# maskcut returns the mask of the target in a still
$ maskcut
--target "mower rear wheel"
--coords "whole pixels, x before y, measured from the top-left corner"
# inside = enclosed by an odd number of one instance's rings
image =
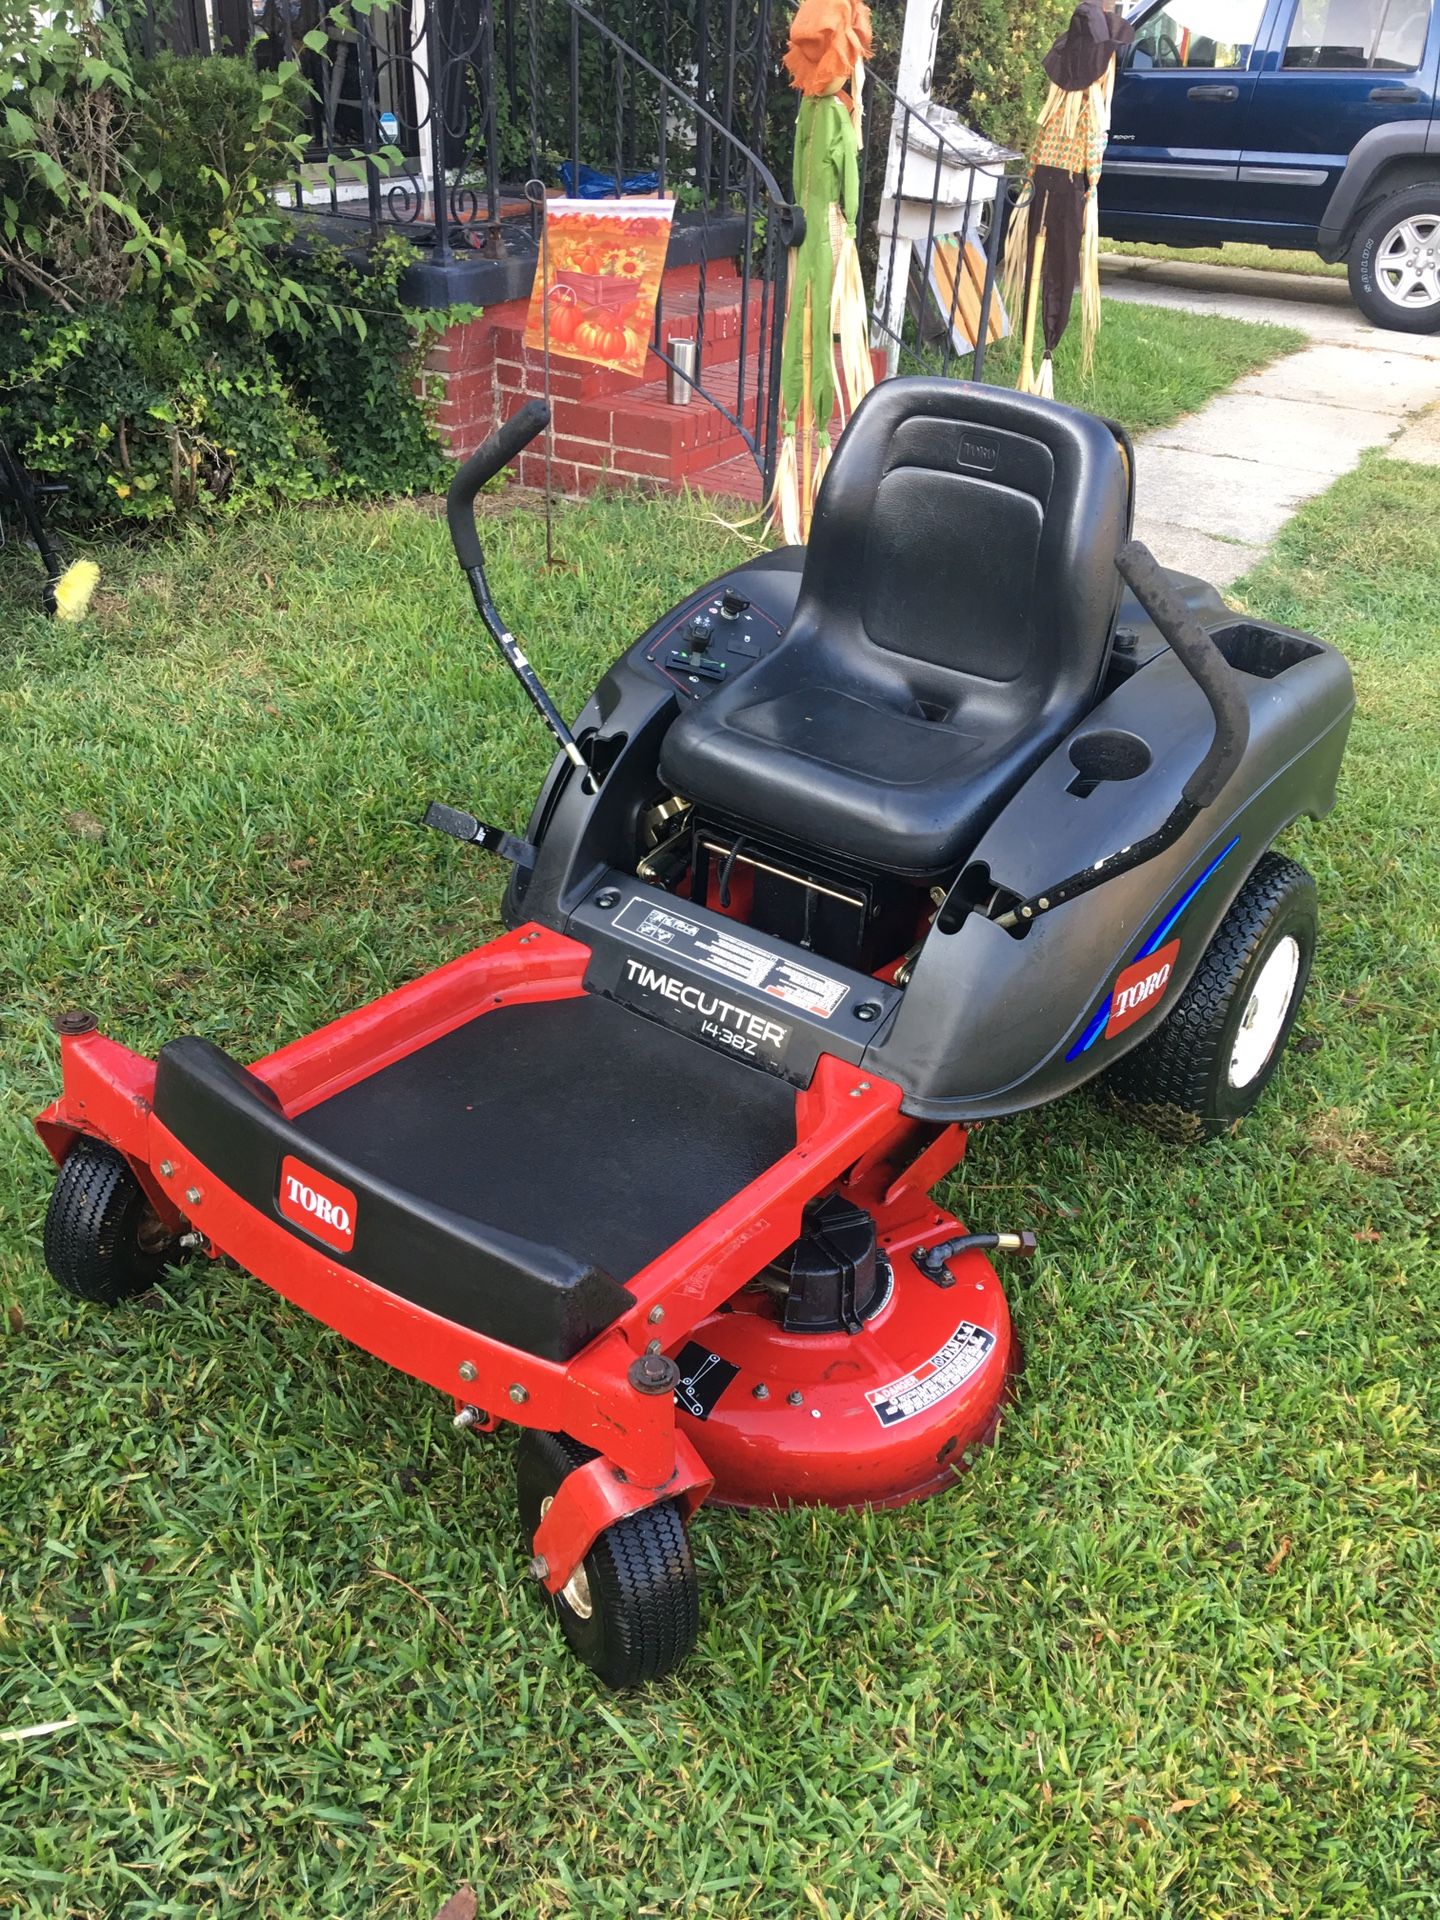
[[[677,1668],[695,1644],[699,1623],[698,1584],[682,1516],[669,1500],[626,1517],[604,1530],[560,1593],[548,1596],[571,1649],[611,1688],[622,1689],[663,1677]],[[516,1456],[516,1489],[522,1533],[528,1552],[545,1512],[565,1477],[596,1455],[566,1435],[528,1429],[521,1433]]]
[[[146,1291],[162,1279],[167,1265],[179,1258],[180,1247],[161,1224],[124,1157],[106,1144],[83,1138],[72,1147],[58,1174],[44,1224],[43,1255],[47,1268],[59,1286],[74,1297],[109,1306]]]
[[[1219,925],[1179,1001],[1154,1032],[1107,1070],[1106,1081],[1119,1100],[1157,1133],[1179,1143],[1199,1143],[1232,1129],[1255,1105],[1276,1068],[1308,981],[1316,940],[1317,912],[1315,883],[1303,866],[1269,851],[1259,861]]]

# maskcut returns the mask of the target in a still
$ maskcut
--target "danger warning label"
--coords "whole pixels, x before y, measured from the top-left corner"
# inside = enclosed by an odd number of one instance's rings
[[[963,1321],[940,1350],[903,1377],[865,1394],[882,1426],[890,1427],[929,1409],[953,1393],[980,1368],[995,1345],[995,1335],[988,1330]]]

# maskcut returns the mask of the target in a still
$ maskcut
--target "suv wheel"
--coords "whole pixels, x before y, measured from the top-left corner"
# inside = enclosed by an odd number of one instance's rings
[[[1440,183],[1413,186],[1388,197],[1369,212],[1355,235],[1348,258],[1349,287],[1363,314],[1377,327],[1413,333],[1440,332]]]

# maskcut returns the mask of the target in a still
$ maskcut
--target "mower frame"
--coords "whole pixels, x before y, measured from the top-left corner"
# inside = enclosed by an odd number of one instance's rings
[[[617,1519],[668,1498],[692,1512],[709,1494],[713,1476],[677,1423],[670,1363],[660,1388],[637,1384],[637,1362],[682,1338],[798,1238],[805,1202],[836,1186],[875,1215],[880,1242],[893,1260],[960,1228],[954,1216],[935,1206],[928,1194],[964,1157],[966,1130],[901,1116],[899,1087],[834,1056],[822,1056],[810,1087],[795,1089],[796,1145],[635,1275],[627,1285],[635,1303],[568,1362],[550,1361],[462,1326],[372,1282],[314,1240],[244,1199],[161,1123],[154,1110],[156,1062],[101,1034],[87,1015],[60,1019],[64,1092],[35,1122],[57,1165],[82,1135],[105,1142],[125,1156],[166,1231],[229,1258],[355,1345],[479,1413],[466,1423],[492,1428],[501,1421],[566,1433],[598,1450],[597,1458],[565,1479],[535,1538],[536,1572],[552,1593],[562,1588],[603,1530]],[[494,1008],[580,997],[591,952],[583,943],[534,924],[522,926],[270,1054],[249,1070],[292,1118]]]

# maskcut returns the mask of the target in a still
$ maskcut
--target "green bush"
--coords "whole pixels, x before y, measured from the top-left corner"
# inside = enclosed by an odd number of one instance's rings
[[[959,111],[968,121],[990,137],[1027,154],[1034,142],[1037,116],[1049,85],[1039,62],[1073,10],[1074,0],[948,0],[936,54],[934,97]]]
[[[352,493],[414,492],[441,487],[448,478],[424,400],[416,397],[415,386],[423,383],[424,338],[454,317],[454,312],[418,314],[401,303],[398,285],[414,256],[407,242],[395,235],[384,236],[361,266],[334,248],[322,248],[293,267],[298,279],[322,297],[340,301],[360,315],[365,331],[313,332],[275,341],[276,357],[305,401],[332,452],[337,491]]]
[[[224,220],[232,185],[247,175],[261,196],[294,175],[295,140],[301,131],[304,85],[297,67],[281,68],[275,79],[280,89],[264,143],[257,148],[255,130],[266,125],[266,83],[248,61],[230,56],[184,57],[164,54],[135,66],[136,107],[132,159],[137,174],[147,183],[147,212],[156,213],[194,249],[203,246],[210,230]]]
[[[64,479],[69,488],[63,515],[77,524],[154,523],[193,513],[240,510],[260,502],[424,490],[443,484],[446,468],[416,389],[423,344],[396,290],[408,254],[403,241],[388,239],[367,268],[328,252],[296,265],[297,275],[355,311],[365,328],[262,340],[247,332],[209,324],[197,335],[177,335],[154,304],[134,297],[116,307],[94,303],[72,313],[36,312],[0,332],[0,425],[32,470]]]
[[[240,57],[138,59],[135,0],[116,0],[98,17],[82,2],[38,11],[26,0],[0,0],[0,83],[9,69],[9,100],[0,113],[0,303],[0,427],[32,470],[68,482],[67,516],[82,522],[149,522],[269,500],[414,490],[437,484],[443,467],[420,386],[425,339],[446,317],[406,310],[397,293],[410,250],[392,238],[359,262],[328,248],[298,256],[292,220],[274,204],[272,189],[299,166],[304,79],[293,64],[260,74]]]
[[[990,137],[1025,153],[1033,143],[1036,118],[1048,86],[1039,61],[1072,12],[1075,0],[944,0],[932,85],[933,99],[960,112],[970,124]],[[904,10],[901,0],[872,0],[875,70],[893,85],[896,74]],[[783,46],[783,31],[776,46]]]

